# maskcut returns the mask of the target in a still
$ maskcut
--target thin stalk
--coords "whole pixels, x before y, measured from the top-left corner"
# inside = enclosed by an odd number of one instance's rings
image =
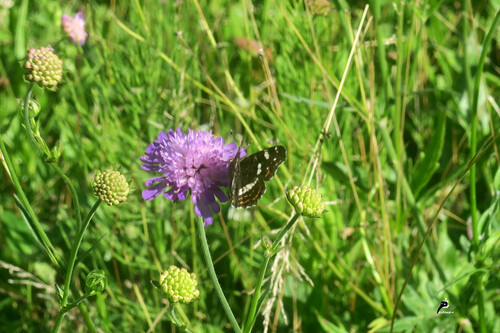
[[[197,218],[197,227],[199,236],[201,243],[201,247],[209,274],[216,291],[217,295],[227,317],[233,327],[233,330],[237,333],[241,333],[241,329],[239,326],[225,297],[217,278],[213,263],[209,249],[207,240],[204,228],[204,222],[202,218]]]
[[[34,211],[21,186],[18,178],[7,150],[0,135],[0,150],[2,154],[5,168],[12,182],[20,201],[27,213],[28,213],[31,227],[34,229],[50,259],[56,266],[61,266],[55,249],[42,227]],[[34,86],[33,82],[29,87],[24,100],[24,106],[23,111],[24,115],[29,114],[29,102]],[[28,132],[31,133],[30,129]]]
[[[404,169],[403,165],[405,152],[404,151],[404,129],[401,124],[404,124],[403,113],[403,95],[402,86],[404,65],[403,63],[405,54],[404,49],[405,42],[403,37],[405,31],[404,27],[405,9],[405,2],[401,0],[397,15],[398,19],[397,28],[397,57],[396,62],[395,93],[395,106],[393,114],[394,123],[393,138],[394,144],[397,156],[397,181],[395,198],[396,196],[396,224],[401,225],[404,218],[404,205],[403,198],[401,194],[402,185],[402,181],[404,174]],[[384,242],[384,257],[387,257],[389,252],[390,240],[389,243]],[[408,45],[409,52],[411,52],[410,45]]]
[[[87,327],[88,332],[91,333],[97,333],[97,331],[94,324],[92,320],[85,304],[84,303],[80,303],[79,306],[80,312],[82,315]],[[73,288],[72,286],[73,293],[76,294],[75,291],[78,292],[78,291],[75,285]]]
[[[471,112],[471,147],[470,154],[471,158],[476,155],[477,135],[477,124],[478,102],[481,79],[486,55],[489,51],[489,47],[493,33],[500,21],[500,11],[498,11],[488,33],[485,38],[482,45],[483,47],[477,69],[474,85]],[[470,171],[470,190],[471,212],[472,227],[473,231],[472,248],[477,255],[479,251],[479,236],[481,232],[479,229],[479,222],[477,217],[476,186],[476,165],[472,164]],[[479,270],[474,280],[478,297],[479,332],[484,333],[486,332],[486,321],[484,313],[484,304],[485,300],[484,293],[484,284],[483,280],[484,272]]]
[[[375,23],[375,30],[377,42],[377,65],[380,65],[380,70],[377,70],[377,74],[381,76],[380,80],[383,84],[383,89],[381,89],[385,96],[392,97],[393,95],[392,86],[391,88],[390,82],[387,77],[387,73],[389,73],[387,60],[386,59],[386,49],[384,44],[384,40],[383,29],[380,28],[380,24],[384,22],[381,21],[381,5],[380,1],[372,0],[370,2]]]
[[[8,154],[0,135],[0,149],[5,161],[5,166],[15,188],[20,201],[31,219],[33,230],[34,228],[50,259],[60,270],[64,268],[64,265],[59,258],[55,249],[44,231],[25,194],[14,171],[13,165]],[[43,157],[45,153],[41,147],[39,142],[33,134],[29,117],[29,104],[32,92],[34,88],[35,84],[31,83],[28,88],[27,92],[24,99],[23,112],[23,122],[29,137],[36,149],[40,152]],[[72,194],[78,222],[78,227],[81,227],[81,222],[80,207],[76,191],[69,179],[55,163],[50,163],[61,176],[69,188]],[[82,303],[78,304],[81,313],[87,326],[88,331],[92,333],[96,331],[94,324],[91,319],[86,306]],[[57,318],[54,327],[58,330],[62,322],[64,316],[67,311],[60,311]],[[79,292],[76,286],[72,286],[72,290],[75,295]]]
[[[53,333],[58,332],[61,326],[64,316],[66,312],[62,311],[59,311],[52,331]]]
[[[70,255],[70,259],[68,265],[66,273],[62,299],[61,301],[60,310],[55,324],[53,328],[52,332],[58,332],[63,318],[65,314],[71,308],[67,307],[68,303],[69,291],[76,261],[79,248],[80,248],[85,232],[95,212],[103,200],[98,199],[87,215],[85,219],[84,223],[80,228],[78,233]]]
[[[41,154],[42,155],[44,155],[44,152],[42,151],[38,142],[33,134],[29,117],[29,104],[32,92],[34,88],[35,84],[35,83],[31,82],[29,86],[26,94],[24,99],[23,112],[23,122],[28,135],[33,145]]]
[[[183,310],[179,303],[175,303],[174,306],[174,308],[179,313],[182,318],[182,322],[186,327],[187,332],[194,332],[194,330],[191,324],[189,319]],[[173,309],[172,313],[176,313],[175,312]]]
[[[59,312],[56,318],[55,324],[52,332],[57,332],[60,328],[65,315],[70,309],[78,305],[83,318],[85,322],[87,327],[87,331],[90,333],[95,333],[97,332],[86,307],[83,301],[87,298],[87,294],[79,297],[76,301],[66,307],[67,311],[59,311]],[[79,293],[78,289],[76,287],[71,289],[75,295]]]
[[[37,140],[32,131],[30,119],[29,114],[29,103],[30,99],[35,83],[31,83],[28,88],[24,101],[23,116],[23,122],[29,137],[37,151],[43,156],[50,159],[50,152],[44,143],[43,139]],[[75,189],[73,185],[69,179],[62,170],[55,162],[51,162],[50,164],[58,173],[62,178],[70,190],[72,196],[72,200],[75,207],[75,210],[78,223],[78,227],[80,227],[82,222],[81,217],[80,211],[80,206],[77,194]],[[41,145],[44,145],[47,150],[45,152]]]
[[[78,196],[75,188],[70,180],[62,170],[55,162],[51,162],[50,164],[56,171],[59,174],[70,190],[72,197],[72,199],[77,220],[78,224],[78,228],[80,228],[82,224],[81,211]]]
[[[263,264],[261,266],[256,286],[250,307],[248,316],[243,328],[243,332],[246,333],[251,332],[254,322],[255,322],[258,304],[258,302],[261,296],[261,291],[266,271],[271,258],[276,252],[278,247],[280,244],[282,239],[290,229],[295,223],[300,215],[301,214],[296,213],[283,229],[279,233],[273,243],[269,251],[266,253]]]
[[[34,83],[31,83],[29,87],[24,101],[23,118],[27,133],[31,140],[34,146],[42,156],[46,156],[47,152],[44,151],[40,145],[39,141],[35,137],[32,131],[31,124],[29,117],[29,102],[32,91],[34,87]],[[62,170],[55,162],[51,162],[50,164],[58,173],[62,178],[70,190],[72,197],[73,204],[75,205],[75,209],[79,228],[81,225],[80,205],[76,191],[73,185],[69,179]]]

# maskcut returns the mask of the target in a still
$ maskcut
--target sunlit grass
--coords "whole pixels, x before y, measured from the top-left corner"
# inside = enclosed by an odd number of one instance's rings
[[[197,274],[201,295],[197,302],[180,306],[179,316],[198,332],[232,331],[214,292],[195,231],[196,219],[191,200],[172,202],[160,197],[148,203],[140,195],[149,176],[140,166],[146,148],[161,132],[179,127],[208,130],[230,142],[242,143],[249,154],[277,144],[287,147],[288,155],[256,208],[238,211],[224,204],[213,225],[205,228],[218,279],[237,321],[243,325],[265,255],[263,236],[273,239],[293,215],[284,191],[305,183],[321,192],[328,209],[319,219],[301,218],[282,243],[284,249],[271,259],[263,290],[270,287],[253,330],[317,332],[388,331],[395,312],[394,331],[499,331],[498,260],[500,178],[498,136],[500,128],[498,46],[498,24],[487,43],[486,36],[499,17],[494,2],[431,3],[374,2],[353,4],[321,1],[268,1],[258,2],[203,1],[61,2],[24,0],[0,9],[0,134],[12,161],[12,169],[45,232],[66,265],[77,232],[78,220],[71,191],[60,176],[35,150],[23,127],[16,99],[23,99],[29,86],[23,79],[22,61],[27,48],[52,45],[64,64],[63,83],[55,93],[35,87],[33,94],[42,107],[37,119],[41,134],[50,148],[59,147],[61,154],[57,164],[74,185],[84,217],[95,203],[91,185],[96,171],[118,166],[134,188],[126,203],[117,207],[99,207],[85,235],[76,265],[76,290],[83,292],[87,273],[102,268],[108,277],[107,291],[84,301],[93,324],[104,332],[167,332],[174,328],[167,314],[168,303],[151,282],[172,264]],[[60,307],[54,286],[63,287],[65,274],[46,255],[23,219],[23,201],[15,198],[15,188],[3,161],[0,203],[0,323],[11,332],[51,330]],[[81,48],[64,39],[59,19],[64,12],[71,15],[80,10],[85,13],[88,39]],[[80,309],[74,308],[64,319],[62,331],[89,330]],[[447,297],[451,314],[435,315],[440,302]],[[475,200],[471,193],[471,178],[475,185]],[[484,51],[484,68],[478,68]]]

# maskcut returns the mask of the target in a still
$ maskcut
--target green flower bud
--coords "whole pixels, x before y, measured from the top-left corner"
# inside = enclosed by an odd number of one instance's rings
[[[196,288],[198,283],[196,279],[196,274],[192,273],[191,274],[184,268],[180,269],[172,264],[169,269],[160,274],[159,282],[163,294],[167,297],[170,302],[175,303],[179,302],[182,303],[189,303],[198,297],[200,293],[198,289]]]
[[[265,250],[267,250],[271,249],[272,245],[272,241],[270,240],[268,236],[264,236],[262,239],[262,243],[261,244]]]
[[[42,47],[38,49],[31,48],[27,53],[27,59],[24,65],[26,72],[25,77],[28,81],[37,83],[40,86],[55,90],[62,79],[63,63],[53,51],[55,51],[50,47]]]
[[[101,270],[95,269],[88,274],[86,280],[86,294],[90,296],[94,295],[98,292],[100,292],[104,291],[107,285],[107,277],[105,273]]]
[[[125,201],[127,196],[129,193],[129,186],[127,181],[124,175],[123,175],[118,171],[109,169],[103,172],[98,172],[95,176],[93,184],[94,194],[104,201],[109,205],[117,205],[121,202]]]
[[[36,117],[39,114],[41,107],[39,102],[33,99],[30,99],[28,103],[28,108],[32,117]],[[24,110],[24,100],[20,99],[16,99],[17,102],[19,107],[20,111]]]
[[[323,203],[321,194],[319,194],[316,190],[312,189],[307,186],[303,186],[299,187],[295,186],[287,192],[287,198],[289,202],[293,205],[296,211],[300,214],[304,216],[313,217],[319,217],[325,210],[326,205]]]

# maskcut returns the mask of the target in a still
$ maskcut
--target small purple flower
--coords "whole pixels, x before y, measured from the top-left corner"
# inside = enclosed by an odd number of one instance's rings
[[[224,139],[215,137],[209,132],[188,130],[188,134],[182,133],[178,127],[175,132],[169,129],[168,134],[161,132],[157,140],[147,147],[145,156],[141,157],[141,161],[145,163],[142,168],[148,171],[160,172],[165,175],[148,179],[144,184],[150,188],[143,190],[142,195],[145,200],[152,200],[163,192],[164,196],[170,200],[185,200],[188,192],[191,193],[192,201],[195,205],[195,213],[199,216],[204,218],[206,226],[212,224],[213,220],[211,211],[218,213],[221,209],[215,198],[224,203],[229,199],[220,187],[229,185],[229,163],[235,156],[238,150],[236,143],[225,144]],[[241,148],[240,157],[245,156],[245,151]],[[171,187],[165,193],[166,187]]]
[[[79,44],[83,46],[88,35],[85,31],[85,20],[84,16],[82,12],[78,12],[72,17],[65,14],[63,15],[61,20],[63,28],[65,32],[70,38],[75,45]]]

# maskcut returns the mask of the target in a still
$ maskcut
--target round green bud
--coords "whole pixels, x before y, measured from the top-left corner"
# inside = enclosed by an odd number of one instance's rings
[[[110,169],[103,172],[98,172],[95,176],[93,184],[94,194],[104,201],[109,205],[117,205],[121,202],[125,201],[129,192],[129,186],[127,181],[124,175],[123,175],[118,171]]]
[[[184,268],[179,268],[173,265],[160,274],[159,282],[162,292],[170,302],[175,303],[179,302],[182,303],[189,303],[198,297],[200,293],[197,287],[198,283],[196,278],[196,274],[192,273],[191,274]]]
[[[34,117],[36,117],[39,113],[41,109],[40,103],[36,100],[32,99],[30,99],[28,103],[28,110],[30,111],[30,115]],[[16,99],[17,102],[20,110],[22,111],[24,108],[24,100],[20,99]]]
[[[325,212],[325,208],[326,206],[322,200],[322,196],[316,190],[312,189],[307,186],[295,186],[287,192],[287,198],[289,202],[293,205],[296,211],[300,214],[304,216],[313,217],[318,217]]]
[[[264,236],[262,239],[262,243],[261,244],[265,250],[267,250],[271,249],[272,245],[272,241],[270,240],[268,236]]]
[[[42,47],[38,49],[29,49],[27,53],[27,58],[24,67],[26,71],[25,77],[28,81],[36,83],[41,86],[54,90],[56,89],[58,84],[62,81],[63,63],[61,59],[53,52],[54,50],[50,47]]]
[[[88,274],[86,280],[86,294],[90,296],[94,295],[98,292],[100,292],[104,291],[107,285],[107,277],[103,270],[95,269]]]

